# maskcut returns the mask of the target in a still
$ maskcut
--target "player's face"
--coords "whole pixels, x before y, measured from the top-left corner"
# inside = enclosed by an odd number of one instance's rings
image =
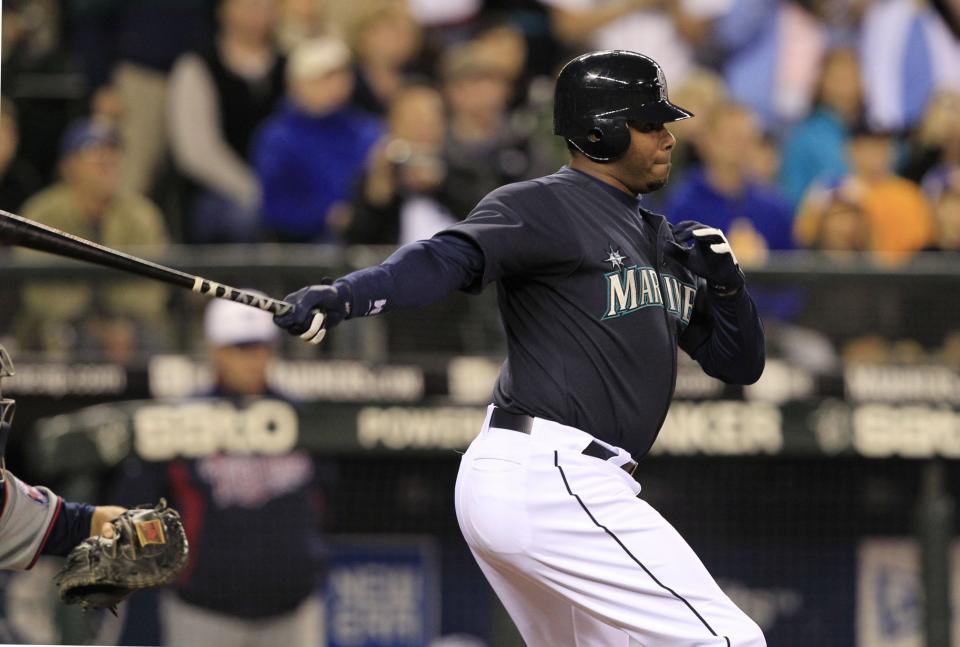
[[[626,154],[616,161],[623,176],[619,178],[629,189],[638,194],[649,193],[664,187],[670,174],[672,150],[677,140],[662,123],[652,123],[632,122],[628,124],[631,134],[631,142]]]

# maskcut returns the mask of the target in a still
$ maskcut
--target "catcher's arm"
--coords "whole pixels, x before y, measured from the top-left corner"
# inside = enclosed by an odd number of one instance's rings
[[[41,554],[64,556],[88,537],[103,533],[107,538],[112,537],[114,529],[110,522],[124,512],[124,508],[117,506],[105,506],[95,507],[89,504],[64,501],[47,488],[28,485],[7,470],[0,491],[0,570],[25,570],[31,568]]]

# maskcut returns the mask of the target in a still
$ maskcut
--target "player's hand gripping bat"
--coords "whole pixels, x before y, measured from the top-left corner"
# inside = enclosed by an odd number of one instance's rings
[[[256,293],[231,287],[127,254],[5,211],[0,210],[0,243],[28,248],[116,269],[185,288],[206,296],[227,299],[279,315],[284,315],[293,309],[292,304]],[[316,311],[311,328],[322,328],[324,315]]]

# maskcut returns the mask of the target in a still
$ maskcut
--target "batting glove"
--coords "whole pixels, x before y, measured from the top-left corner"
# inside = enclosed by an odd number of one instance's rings
[[[708,287],[711,291],[724,296],[738,293],[745,283],[745,278],[734,253],[722,231],[694,221],[683,221],[673,227],[674,238],[679,244],[673,246],[675,257],[690,271],[706,279]]]
[[[350,315],[351,292],[350,286],[343,282],[332,285],[328,282],[302,288],[286,296],[285,300],[295,307],[283,315],[274,315],[274,323],[280,327],[312,344],[319,344],[328,330],[332,329]]]

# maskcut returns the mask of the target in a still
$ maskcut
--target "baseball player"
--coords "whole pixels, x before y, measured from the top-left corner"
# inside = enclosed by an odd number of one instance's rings
[[[15,408],[14,400],[0,396],[0,570],[28,570],[34,565],[41,554],[65,556],[78,544],[88,537],[99,533],[108,538],[113,538],[114,528],[109,522],[124,512],[124,508],[116,506],[94,506],[84,503],[66,502],[46,487],[28,485],[6,469],[2,459],[11,426]],[[0,380],[13,375],[13,364],[4,347],[0,344]]]
[[[690,221],[673,226],[644,208],[638,196],[661,188],[668,180],[674,137],[663,125],[693,115],[669,102],[661,67],[644,55],[618,50],[586,54],[566,64],[556,83],[554,132],[567,140],[571,163],[550,176],[504,186],[485,197],[463,221],[426,240],[402,247],[381,265],[354,272],[330,284],[306,287],[288,296],[295,310],[274,320],[282,327],[315,343],[340,320],[428,304],[457,289],[475,292],[494,282],[509,349],[484,424],[462,459],[456,486],[456,509],[461,530],[480,566],[529,645],[642,645],[646,647],[765,646],[761,630],[724,594],[681,536],[640,495],[638,460],[648,452],[664,420],[675,385],[678,346],[698,361],[707,373],[730,383],[751,383],[761,376],[765,360],[763,328],[732,250],[720,230]]]

